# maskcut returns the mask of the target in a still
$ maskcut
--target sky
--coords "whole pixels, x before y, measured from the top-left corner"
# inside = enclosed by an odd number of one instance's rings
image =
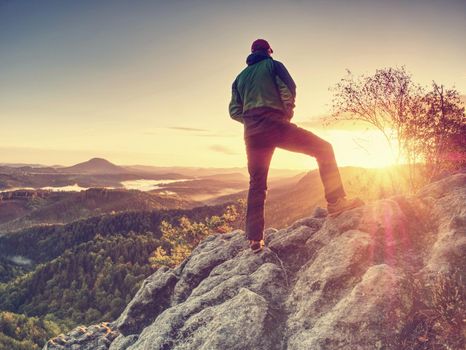
[[[146,1],[0,0],[0,162],[54,164],[71,165],[95,157],[103,157],[117,164],[142,164],[158,166],[241,167],[246,165],[242,125],[230,119],[228,112],[232,81],[243,68],[253,40],[263,38],[268,40],[274,51],[273,58],[284,63],[298,86],[294,122],[333,143],[339,165],[384,166],[391,157],[380,135],[374,131],[348,126],[323,126],[318,119],[329,113],[332,94],[329,88],[337,83],[349,69],[355,74],[373,74],[377,68],[405,66],[415,82],[428,86],[433,80],[466,94],[466,46],[464,42],[466,31],[466,1],[395,0],[257,1],[196,0]],[[308,156],[277,150],[271,167],[301,169],[316,167],[315,161]]]

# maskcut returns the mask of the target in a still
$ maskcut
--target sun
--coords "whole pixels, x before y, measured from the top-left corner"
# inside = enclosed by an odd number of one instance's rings
[[[313,130],[311,131],[332,144],[337,162],[338,166],[350,166],[368,168],[383,168],[395,165],[397,164],[396,155],[396,150],[392,150],[380,132],[376,130],[366,131],[329,129],[327,130]],[[306,155],[283,150],[276,148],[272,162],[273,167],[299,169],[307,170],[317,168],[317,164],[315,159]]]
[[[357,166],[369,168],[377,168],[391,166],[397,164],[397,150],[390,147],[386,140],[379,131],[374,130],[362,132],[337,130],[339,131],[329,131],[329,141],[333,145],[337,160],[340,165],[353,166]]]

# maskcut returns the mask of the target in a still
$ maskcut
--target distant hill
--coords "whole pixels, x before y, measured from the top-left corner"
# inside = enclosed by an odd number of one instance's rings
[[[39,164],[33,163],[35,164],[25,163],[0,163],[0,166],[13,167],[22,167],[26,166],[33,167],[45,167],[45,165]]]
[[[125,211],[167,209],[184,209],[191,208],[200,204],[193,201],[189,201],[177,196],[165,196],[136,190],[91,188],[80,192],[56,192],[40,190],[16,191],[1,194],[5,197],[0,203],[0,232],[16,230],[39,224],[49,224],[64,223],[101,214]]]
[[[156,193],[160,194],[174,192],[184,198],[188,198],[193,201],[202,202],[206,204],[213,198],[220,197],[229,194],[235,194],[248,188],[248,177],[240,173],[233,173],[231,174],[220,174],[205,176],[204,177],[188,181],[171,183],[163,186],[163,188],[152,190],[151,193]],[[228,201],[228,199],[216,202],[219,204]]]
[[[84,188],[95,187],[123,187],[122,181],[145,179],[154,180],[181,179],[189,178],[189,176],[173,173],[162,172],[158,173],[154,173],[132,169],[116,165],[102,158],[93,158],[88,161],[67,167],[58,166],[54,167],[49,166],[45,167],[34,167],[27,165],[16,166],[0,165],[0,191],[5,190],[19,188],[31,188],[36,189],[49,186],[54,187],[72,186],[76,184]]]
[[[93,158],[89,160],[69,167],[59,168],[59,171],[63,173],[93,174],[120,174],[129,173],[129,171],[125,168],[114,164],[102,158]]]
[[[316,206],[326,207],[326,202],[324,195],[323,187],[318,170],[312,170],[306,174],[274,183],[270,180],[265,207],[265,217],[266,227],[271,226],[279,228],[289,225],[301,217],[310,215]],[[340,171],[343,183],[348,196],[357,196],[367,201],[382,198],[386,196],[401,193],[406,190],[406,181],[407,177],[403,175],[406,170],[402,167],[394,168],[377,168],[371,169],[355,167],[341,167]],[[210,205],[241,199],[246,200],[248,191],[244,190],[236,193],[215,198],[208,201]]]
[[[299,180],[296,184],[282,187],[270,191],[266,204],[266,221],[267,225],[277,227],[282,227],[290,224],[301,217],[310,215],[316,206],[320,206],[326,208],[327,203],[324,197],[323,187],[318,170],[313,170]],[[398,167],[376,168],[344,167],[340,168],[341,175],[343,184],[348,197],[361,197],[365,202],[384,198],[388,196],[406,193],[408,185],[407,167],[400,166]]]
[[[241,182],[248,181],[248,177],[242,173],[240,172],[237,172],[233,173],[217,174],[204,176],[203,179],[215,179],[221,181],[228,181]]]
[[[176,173],[191,177],[202,177],[232,174],[238,173],[248,177],[248,171],[246,167],[224,168],[206,168],[184,167],[161,167],[155,166],[135,165],[124,167],[129,171],[143,172],[155,174],[166,173]],[[304,170],[288,169],[277,169],[271,168],[269,172],[269,179],[278,178],[286,178],[294,176],[302,172]]]

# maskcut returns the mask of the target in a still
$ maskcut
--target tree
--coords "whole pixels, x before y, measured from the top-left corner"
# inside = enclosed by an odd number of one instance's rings
[[[234,226],[243,221],[244,217],[245,207],[243,200],[239,200],[235,205],[229,205],[221,216],[213,216],[206,218],[200,222],[194,222],[184,216],[179,219],[178,225],[173,225],[167,221],[163,220],[160,226],[160,231],[162,232],[161,245],[155,249],[149,258],[152,268],[158,268],[164,266],[173,267],[177,265],[187,258],[202,239],[211,234],[216,233],[224,233],[232,230]]]
[[[466,166],[466,122],[465,109],[462,105],[459,93],[454,89],[445,89],[443,85],[439,85],[434,81],[432,84],[432,90],[426,93],[421,100],[421,107],[418,113],[414,114],[412,118],[407,125],[407,136],[411,141],[412,146],[411,151],[416,154],[411,157],[425,163],[425,177],[429,182],[440,175],[442,171],[449,171]]]
[[[330,120],[356,120],[366,122],[380,130],[399,161],[407,140],[404,131],[405,123],[418,108],[419,98],[422,94],[422,89],[411,81],[411,77],[406,71],[404,67],[400,68],[388,68],[378,69],[374,75],[356,77],[348,70],[348,75],[332,88],[335,94],[332,102],[333,112]]]
[[[403,159],[409,166],[409,182],[413,191],[424,181],[429,181],[452,163],[445,160],[453,155],[459,156],[464,161],[465,147],[464,132],[465,128],[464,109],[461,105],[458,92],[453,89],[445,89],[434,82],[432,91],[426,93],[424,88],[412,81],[411,76],[402,66],[401,68],[385,68],[376,70],[375,75],[354,77],[351,72],[331,89],[334,91],[333,106],[333,113],[327,121],[348,120],[362,121],[370,124],[381,131],[396,158],[398,164]],[[426,170],[422,181],[417,181],[418,167],[423,162]]]

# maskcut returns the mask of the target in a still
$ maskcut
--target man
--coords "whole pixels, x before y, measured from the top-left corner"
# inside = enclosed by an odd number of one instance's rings
[[[232,86],[232,96],[229,108],[231,118],[244,124],[244,133],[250,178],[250,183],[247,203],[246,224],[246,231],[251,249],[256,253],[263,249],[264,209],[267,187],[267,176],[273,152],[276,147],[313,156],[317,159],[320,175],[324,186],[329,216],[334,216],[346,210],[354,208],[364,204],[360,199],[347,200],[345,194],[336,162],[332,146],[327,142],[310,132],[297,126],[290,122],[295,105],[296,85],[284,65],[280,62],[272,59],[271,55],[273,51],[268,42],[262,39],[252,42],[251,53],[246,59],[247,67],[237,76]]]

